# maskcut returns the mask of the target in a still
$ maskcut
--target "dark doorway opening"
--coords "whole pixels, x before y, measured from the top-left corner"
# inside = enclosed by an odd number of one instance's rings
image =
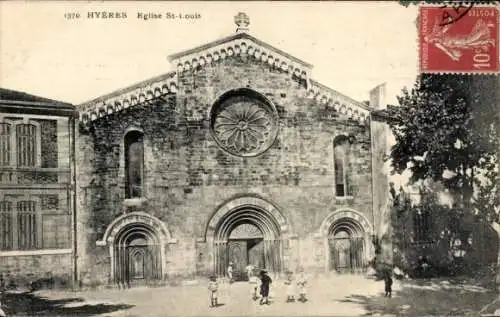
[[[282,269],[282,247],[280,230],[275,220],[261,210],[250,208],[238,208],[229,213],[226,217],[222,218],[219,223],[216,230],[216,237],[214,241],[214,266],[215,274],[219,276],[227,276],[227,271],[229,263],[233,263],[233,280],[240,281],[248,280],[247,266],[251,264],[254,268],[254,272],[258,272],[258,270],[265,269],[274,274],[279,274]]]
[[[251,265],[257,269],[265,267],[264,242],[262,238],[254,238],[252,239],[232,239],[228,241],[228,249],[229,261],[233,263],[233,277],[235,281],[248,281],[247,265]]]
[[[244,281],[248,280],[247,265],[253,265],[256,269],[265,267],[264,242],[263,235],[260,229],[256,226],[250,223],[244,223],[235,227],[230,233],[227,247],[228,251],[229,262],[233,263],[233,279],[236,281]]]

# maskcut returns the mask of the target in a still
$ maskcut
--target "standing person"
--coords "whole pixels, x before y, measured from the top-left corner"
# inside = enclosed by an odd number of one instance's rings
[[[266,270],[262,270],[260,273],[261,281],[260,289],[260,293],[262,297],[260,301],[260,304],[270,304],[269,301],[269,294],[270,284],[272,283],[272,279],[269,276]]]
[[[3,274],[0,274],[0,293],[3,295],[6,289],[5,286],[6,286],[4,278],[3,279]]]
[[[293,273],[292,271],[288,271],[287,274],[287,278],[285,282],[286,288],[287,299],[286,302],[294,302],[295,300],[295,290],[293,278]]]
[[[299,292],[299,298],[298,300],[304,303],[305,302],[307,301],[307,288],[306,290],[307,279],[304,273],[304,271],[305,270],[301,269],[298,271],[300,272],[297,279],[297,284]]]
[[[210,307],[215,307],[217,306],[218,292],[218,283],[215,275],[211,275],[209,281],[208,286],[211,304],[210,303]]]
[[[233,263],[231,262],[230,261],[227,269],[227,273],[229,281],[229,283],[232,283],[233,281]]]
[[[384,276],[385,292],[385,297],[392,297],[392,286],[393,282],[391,274],[392,273],[388,270],[387,269]]]
[[[253,273],[252,271],[250,278],[249,276],[249,284],[251,285],[251,289],[252,299],[255,301],[258,297],[257,288],[258,290],[258,278],[254,271]]]
[[[246,271],[248,280],[250,281],[250,279],[253,275],[254,267],[250,262],[246,267]]]

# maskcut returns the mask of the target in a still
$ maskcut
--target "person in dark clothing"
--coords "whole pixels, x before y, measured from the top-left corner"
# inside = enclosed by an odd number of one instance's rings
[[[393,282],[391,274],[391,272],[387,270],[384,276],[385,292],[385,297],[392,297],[392,286]]]
[[[393,202],[397,203],[397,196],[396,191],[394,187],[394,183],[392,182],[389,183],[390,187],[390,190],[389,190],[391,197],[393,201]]]
[[[270,285],[272,282],[272,280],[267,273],[267,271],[263,270],[260,273],[261,282],[260,289],[261,298],[260,303],[261,305],[265,303],[265,304],[269,304],[269,291]]]

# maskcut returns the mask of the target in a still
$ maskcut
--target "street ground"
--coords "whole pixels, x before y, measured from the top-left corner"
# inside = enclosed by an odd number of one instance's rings
[[[345,275],[310,279],[308,289],[309,302],[286,303],[285,287],[282,281],[275,281],[271,286],[271,304],[262,306],[252,300],[250,286],[247,282],[221,283],[219,294],[220,307],[209,308],[208,292],[205,281],[192,285],[152,288],[140,287],[123,290],[113,289],[72,292],[68,291],[40,291],[32,293],[9,293],[4,296],[4,309],[9,316],[121,316],[125,317],[202,316],[416,316],[479,316],[485,306],[489,310],[494,308],[497,294],[489,289],[470,281],[442,279],[394,281],[392,298],[385,298],[383,294],[384,282],[354,275]]]

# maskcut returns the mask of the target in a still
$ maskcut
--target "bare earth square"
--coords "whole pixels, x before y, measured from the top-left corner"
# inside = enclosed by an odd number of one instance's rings
[[[156,317],[165,316],[313,316],[439,316],[447,315],[462,316],[480,316],[481,309],[493,301],[498,296],[490,289],[470,281],[443,279],[411,280],[395,281],[392,298],[384,298],[383,293],[383,282],[357,275],[343,275],[311,279],[308,288],[308,301],[304,303],[298,302],[286,303],[286,287],[282,280],[276,280],[271,287],[271,305],[259,305],[259,300],[253,301],[251,297],[251,287],[247,282],[221,283],[219,296],[220,305],[210,309],[208,291],[204,280],[197,285],[154,288],[133,288],[126,290],[99,290],[82,292],[54,291],[42,291],[29,295],[7,295],[6,311],[12,315],[61,316],[125,316],[129,317],[144,316]]]

